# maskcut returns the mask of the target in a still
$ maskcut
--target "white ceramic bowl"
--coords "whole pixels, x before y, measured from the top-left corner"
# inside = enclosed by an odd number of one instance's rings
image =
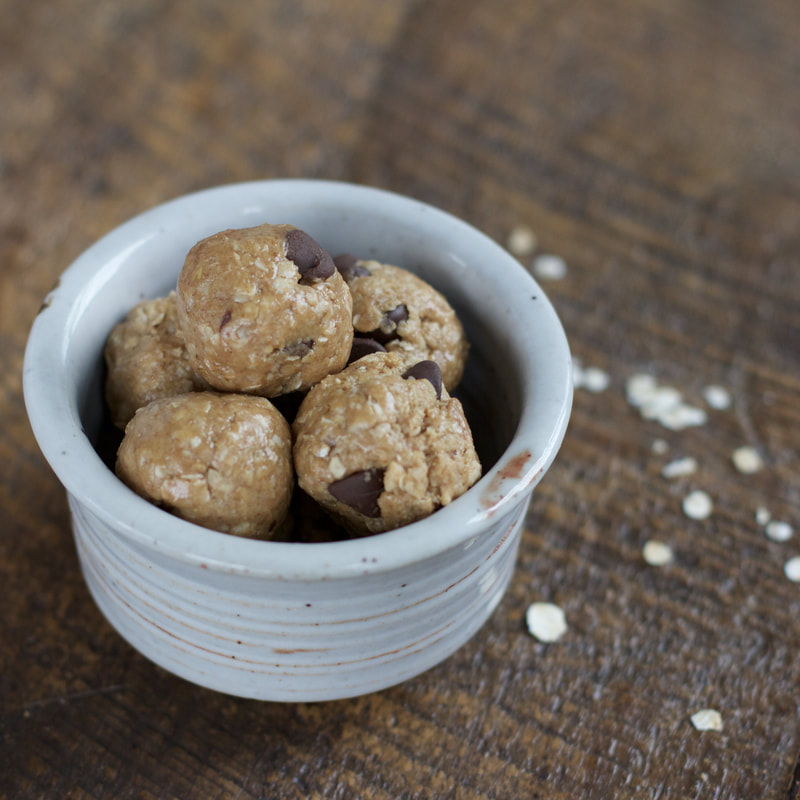
[[[31,425],[44,455],[67,490],[77,550],[88,587],[106,618],[135,648],[162,667],[198,684],[235,695],[268,700],[323,700],[363,694],[401,682],[438,663],[469,639],[496,608],[511,578],[525,514],[532,491],[555,457],[566,428],[572,400],[570,353],[559,319],[539,286],[503,248],[462,221],[418,201],[368,187],[323,181],[279,180],[228,185],[185,196],[139,215],[96,242],[65,271],[32,327],[25,358],[24,392]],[[241,539],[199,527],[170,515],[138,497],[117,479],[94,449],[102,430],[102,349],[108,332],[138,300],[167,293],[174,286],[186,253],[196,241],[219,230],[265,223],[290,223],[307,231],[333,254],[346,251],[410,268],[445,294],[462,318],[473,347],[460,394],[472,422],[485,476],[463,496],[425,520],[391,532],[357,540],[317,544],[276,543]]]

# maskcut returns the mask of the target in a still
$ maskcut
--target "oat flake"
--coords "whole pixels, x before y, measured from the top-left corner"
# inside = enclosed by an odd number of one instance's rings
[[[551,254],[543,254],[538,256],[533,260],[532,267],[532,271],[537,278],[549,280],[559,280],[564,278],[567,273],[567,269],[565,261],[559,256]]]
[[[707,419],[707,413],[701,409],[681,402],[675,406],[668,409],[657,418],[660,423],[665,427],[672,430],[682,430],[688,427],[700,426],[706,423]]]
[[[691,721],[693,726],[700,731],[722,731],[722,718],[719,712],[715,709],[705,708],[698,711],[691,715]]]
[[[544,602],[535,602],[528,607],[526,614],[526,622],[529,633],[542,642],[555,642],[565,634],[568,628],[563,610],[555,604]]]
[[[715,385],[710,385],[704,389],[703,394],[706,401],[709,406],[717,410],[723,410],[728,409],[731,405],[731,396],[727,389],[721,386]]]
[[[639,373],[630,377],[626,383],[626,396],[629,403],[638,408],[644,419],[657,421],[663,426],[672,430],[681,430],[687,427],[703,425],[707,420],[707,415],[704,410],[685,403],[681,394],[677,389],[667,386],[659,386],[654,377],[647,374]]]
[[[657,389],[657,382],[653,376],[645,373],[638,373],[631,376],[626,383],[626,396],[629,403],[637,407],[641,407],[645,403],[654,395]]]
[[[607,389],[610,383],[610,376],[600,368],[596,367],[589,367],[581,369],[578,375],[578,380],[575,384],[577,388],[582,388],[594,393],[598,393]]]
[[[666,386],[654,388],[645,398],[640,407],[642,416],[646,419],[657,419],[680,405],[682,401],[682,396],[676,389]]]
[[[768,538],[776,542],[786,542],[793,536],[793,528],[790,524],[783,521],[775,520],[770,520],[765,527],[765,533]]]
[[[536,248],[537,240],[536,236],[533,230],[527,226],[523,225],[518,225],[511,230],[508,236],[506,248],[514,255],[518,257],[523,257],[530,256]]]
[[[771,518],[771,513],[765,506],[761,506],[756,509],[755,516],[756,521],[758,525],[766,526],[770,522]]]
[[[662,476],[668,479],[687,476],[695,473],[698,465],[695,459],[691,457],[684,457],[686,458],[677,459],[670,462],[663,467],[661,472]]]
[[[673,553],[671,548],[666,544],[657,540],[648,540],[645,544],[642,550],[643,557],[646,563],[652,566],[663,566],[673,561]]]
[[[701,490],[694,490],[685,497],[682,502],[683,512],[692,519],[701,520],[708,518],[711,514],[713,510],[713,504],[709,495],[705,492]]]
[[[600,368],[591,366],[584,368],[579,359],[573,359],[572,373],[573,381],[573,385],[575,389],[585,389],[596,394],[603,391],[610,385],[610,376]]]
[[[652,452],[656,454],[663,455],[668,451],[669,447],[668,443],[663,439],[657,439],[652,442],[651,447]]]
[[[787,578],[791,581],[798,583],[800,583],[800,556],[795,556],[787,561],[784,566],[784,571]]]
[[[750,446],[742,446],[733,451],[732,460],[735,467],[741,474],[753,474],[761,470],[764,465],[761,457],[757,450]]]

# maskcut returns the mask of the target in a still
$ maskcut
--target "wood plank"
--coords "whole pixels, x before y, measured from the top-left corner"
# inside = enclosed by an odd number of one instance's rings
[[[755,798],[795,800],[800,796],[800,590],[782,572],[800,541],[770,542],[754,515],[760,505],[800,529],[800,237],[800,94],[800,12],[794,0],[719,3],[525,2],[514,0],[373,4],[360,0],[239,5],[206,0],[187,6],[145,0],[132,8],[101,0],[40,4],[0,0],[0,411],[0,578],[5,590],[0,626],[0,798],[575,798]],[[510,591],[489,623],[456,655],[413,681],[363,698],[324,704],[270,704],[235,699],[194,687],[149,664],[108,626],[88,596],[75,555],[63,492],[39,453],[25,418],[20,375],[27,331],[44,296],[70,261],[100,235],[146,207],[195,189],[228,181],[289,176],[334,178],[379,185],[442,206],[503,242],[515,224],[530,225],[542,250],[565,257],[567,277],[541,284],[563,318],[576,357],[609,373],[611,386],[599,394],[579,389],[563,451],[535,495]],[[641,418],[625,397],[625,381],[636,372],[649,372],[699,407],[711,382],[730,389],[733,406],[710,414],[706,425],[675,432]],[[570,631],[556,644],[539,644],[525,631],[524,611],[533,600],[550,600],[564,608]],[[694,487],[709,492],[716,510],[706,522],[686,518],[680,501]],[[760,450],[766,468],[752,477],[737,473],[729,456],[742,443]],[[647,566],[640,550],[653,537],[673,547],[674,564]],[[695,731],[689,715],[706,705],[722,712],[723,732]],[[700,463],[696,474],[669,482],[660,471],[670,459],[691,455]]]

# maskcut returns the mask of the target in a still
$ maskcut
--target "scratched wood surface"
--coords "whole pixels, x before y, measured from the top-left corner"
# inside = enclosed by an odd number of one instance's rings
[[[0,531],[0,733],[0,798],[661,798],[756,798],[797,800],[800,788],[800,587],[784,575],[784,563],[800,553],[800,13],[796,0],[673,2],[473,0],[222,3],[0,0]],[[239,700],[194,687],[151,665],[111,630],[89,598],[73,551],[64,496],[29,432],[21,392],[22,356],[28,328],[45,293],[70,261],[99,236],[138,211],[190,190],[236,180],[288,176],[323,177],[368,183],[412,195],[456,213],[502,242],[516,224],[534,229],[540,251],[563,256],[568,274],[542,284],[562,317],[576,357],[610,375],[604,391],[576,390],[573,419],[558,461],[536,492],[510,591],[487,626],[449,660],[407,684],[359,699],[321,704],[271,704]],[[642,418],[626,399],[625,382],[635,373],[649,373],[709,413],[706,425],[674,432]],[[558,643],[540,644],[524,629],[525,608],[538,599],[562,606],[570,629]],[[760,505],[799,530],[787,543],[772,542],[754,517]],[[714,500],[713,516],[703,522],[685,517],[680,500],[692,489],[704,489]],[[732,467],[731,451],[745,443],[759,449],[765,468],[745,477]],[[676,561],[664,567],[647,566],[640,551],[649,538],[670,544]],[[697,473],[670,481],[660,475],[664,463],[686,455],[698,460]],[[721,712],[723,731],[697,731],[689,716],[704,706]],[[730,409],[708,409],[701,392],[711,383],[729,389]]]

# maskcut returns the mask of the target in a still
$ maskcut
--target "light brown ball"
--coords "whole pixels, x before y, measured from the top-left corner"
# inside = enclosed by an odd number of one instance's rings
[[[271,538],[286,516],[294,484],[291,456],[291,433],[287,422],[268,399],[245,395],[196,392],[154,401],[138,411],[128,425],[118,452],[116,474],[137,493],[173,514],[205,527],[239,536]]]
[[[350,531],[358,536],[389,530],[421,519],[460,496],[480,477],[481,469],[468,424],[459,401],[450,397],[441,382],[441,373],[434,361],[424,361],[409,368],[404,356],[397,353],[376,353],[360,358],[338,374],[327,377],[309,391],[293,424],[295,469],[299,486]]]
[[[352,303],[349,290],[328,254],[307,234],[290,225],[264,225],[252,228],[222,231],[199,242],[189,251],[177,283],[178,315],[192,367],[211,387],[224,391],[249,393],[270,397],[306,389],[323,377],[345,366],[352,341]]]
[[[122,430],[138,409],[157,399],[197,390],[203,386],[202,381],[193,373],[178,322],[175,293],[165,297],[145,300],[133,307],[124,321],[115,326],[108,337],[104,352],[107,369],[105,388],[106,400],[114,425]]]
[[[353,301],[353,322],[355,336],[375,339],[388,351],[403,354],[409,364],[422,360],[432,360],[440,365],[445,386],[451,392],[461,380],[468,353],[468,344],[463,327],[454,310],[444,296],[429,284],[410,271],[396,266],[375,261],[354,259],[341,270],[348,283]],[[342,264],[342,256],[337,256],[337,264]]]

